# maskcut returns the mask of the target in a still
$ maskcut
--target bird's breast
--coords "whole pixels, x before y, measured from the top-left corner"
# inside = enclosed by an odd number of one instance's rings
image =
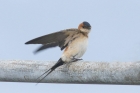
[[[63,61],[64,61],[68,62],[72,60],[73,56],[74,58],[78,58],[82,57],[85,52],[87,48],[88,42],[88,38],[83,36],[81,36],[77,38],[72,41],[66,48],[63,53],[62,57]]]

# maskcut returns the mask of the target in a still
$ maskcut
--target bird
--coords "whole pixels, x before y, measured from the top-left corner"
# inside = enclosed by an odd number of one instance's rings
[[[88,36],[91,30],[91,26],[88,21],[83,21],[83,22],[79,24],[78,28],[73,28],[57,31],[59,32],[56,32],[42,36],[36,38],[26,42],[25,44],[42,44],[42,46],[38,48],[35,52],[36,53],[45,49],[46,49],[59,46],[61,50],[64,50],[61,57],[60,58],[57,62],[57,63],[52,66],[51,68],[46,71],[40,76],[36,79],[42,78],[40,77],[45,76],[37,82],[39,83],[40,82],[46,77],[53,71],[60,66],[61,66],[68,63],[73,62],[75,62],[83,59],[80,59],[86,51],[88,43]]]

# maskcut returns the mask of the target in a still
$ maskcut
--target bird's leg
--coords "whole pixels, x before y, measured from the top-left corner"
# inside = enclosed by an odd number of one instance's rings
[[[77,54],[76,55],[71,57],[72,61],[70,62],[76,62],[80,60],[84,60],[82,59],[80,59],[76,58]]]
[[[69,65],[70,67],[71,63],[76,62],[80,60],[84,60],[82,59],[80,59],[72,57],[72,61],[65,64],[66,67],[65,67],[63,71],[66,72],[69,70]]]
[[[74,59],[70,62],[75,62],[80,60],[84,60],[82,59],[72,58]]]

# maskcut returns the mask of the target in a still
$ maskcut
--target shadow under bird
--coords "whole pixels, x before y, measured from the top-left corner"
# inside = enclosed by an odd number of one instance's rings
[[[24,44],[41,44],[43,45],[34,52],[36,53],[45,49],[47,49],[53,47],[59,46],[62,49],[60,50],[64,50],[62,55],[55,65],[50,68],[50,69],[45,72],[39,77],[38,78],[38,79],[42,77],[43,75],[44,77],[38,81],[38,83],[40,82],[48,75],[54,70],[58,67],[67,63],[71,62],[75,62],[82,59],[78,59],[81,58],[85,52],[87,48],[88,40],[88,35],[91,29],[91,25],[87,22],[85,21],[80,24],[79,24],[78,28],[75,28],[62,30],[58,32],[53,33],[36,38],[29,41]]]

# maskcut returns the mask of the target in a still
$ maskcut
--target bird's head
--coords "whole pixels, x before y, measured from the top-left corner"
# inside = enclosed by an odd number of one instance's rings
[[[86,21],[82,22],[81,24],[79,24],[78,28],[81,32],[88,33],[89,33],[91,29],[91,25],[87,22]]]

